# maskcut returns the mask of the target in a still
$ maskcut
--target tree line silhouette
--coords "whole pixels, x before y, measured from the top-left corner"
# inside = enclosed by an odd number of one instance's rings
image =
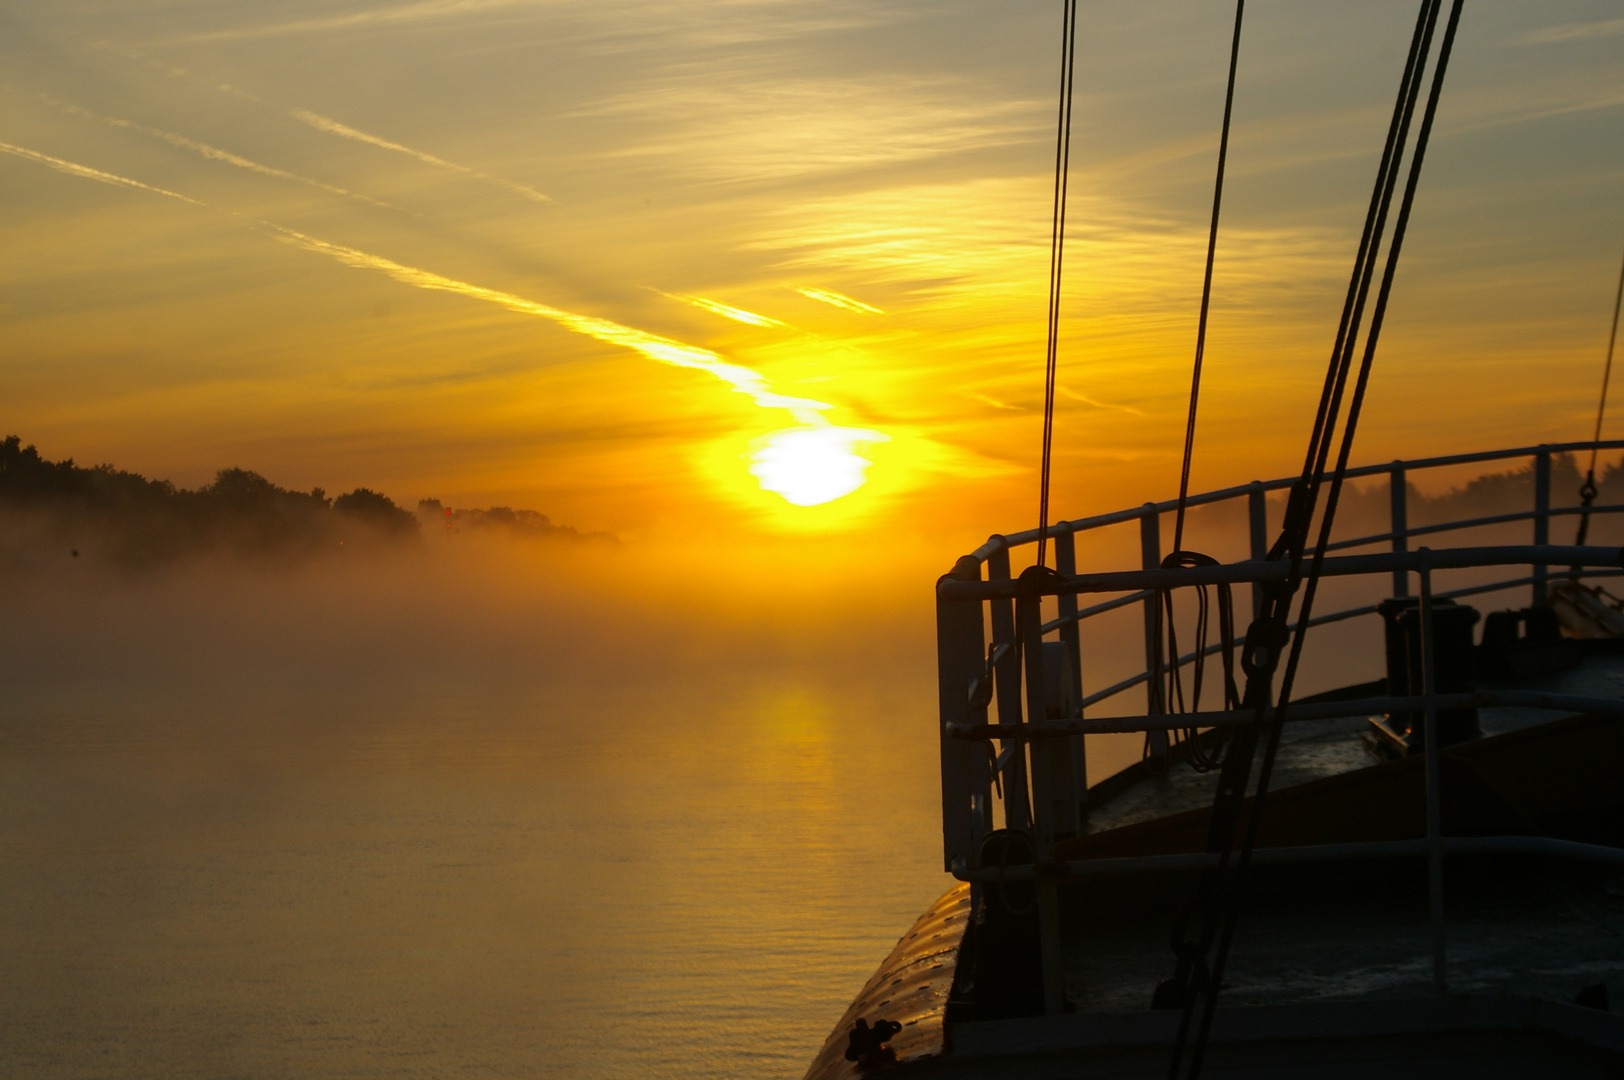
[[[255,472],[239,468],[220,469],[211,483],[191,490],[104,464],[86,468],[69,459],[50,461],[13,434],[0,443],[0,511],[8,519],[0,547],[39,547],[77,557],[83,553],[123,563],[155,563],[212,551],[257,558],[289,558],[330,550],[376,549],[419,540],[421,516],[459,528],[501,529],[515,535],[561,539],[583,538],[574,529],[552,524],[544,514],[501,507],[484,510],[447,510],[436,500],[424,500],[416,515],[365,486],[330,499],[321,487],[304,492],[285,489]]]

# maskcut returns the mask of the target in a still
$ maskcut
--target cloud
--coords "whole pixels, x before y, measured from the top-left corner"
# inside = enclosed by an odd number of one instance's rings
[[[1548,44],[1596,38],[1617,36],[1624,33],[1624,17],[1605,20],[1562,24],[1527,33],[1520,40],[1530,44]]]
[[[0,142],[0,151],[37,162],[64,173],[115,186],[122,186],[145,191],[176,199],[193,205],[202,206],[207,204],[178,193],[143,183],[135,180],[56,158],[36,151]]]
[[[487,174],[473,168],[449,161],[416,149],[358,130],[331,118],[305,110],[291,110],[291,115],[314,128],[332,134],[410,156],[424,163],[464,174],[496,185],[536,202],[552,202],[551,197],[530,187]]]
[[[340,187],[274,167],[269,166],[181,135],[120,118],[101,115],[85,108],[55,99],[47,95],[41,95],[41,99],[65,112],[122,129],[135,131],[161,140],[173,146],[195,152],[208,159],[222,162],[263,175],[298,183],[385,209],[400,209],[390,204]]]
[[[187,36],[184,40],[188,42],[236,40],[296,35],[391,24],[406,24],[443,19],[484,10],[517,7],[523,0],[421,0],[421,2],[374,8],[344,14],[204,32]]]
[[[1031,143],[1046,137],[1042,112],[1030,102],[992,96],[986,87],[970,79],[844,78],[784,78],[781,73],[764,71],[720,81],[706,68],[702,74],[656,77],[637,88],[581,108],[572,116],[631,125],[640,136],[604,156],[609,159],[639,159],[655,163],[668,180],[690,178],[708,182],[777,182],[856,174],[904,164]]]
[[[352,248],[324,241],[294,230],[262,221],[276,238],[312,252],[322,254],[350,267],[378,271],[401,283],[426,290],[443,291],[491,303],[519,313],[542,317],[577,333],[636,352],[657,362],[707,373],[763,408],[785,410],[801,428],[835,432],[834,441],[884,441],[883,433],[833,427],[822,414],[835,406],[826,402],[778,393],[764,375],[750,368],[730,362],[710,350],[664,338],[605,319],[573,313],[514,295],[450,278]],[[103,183],[142,190],[201,206],[207,205],[184,195],[2,142],[0,151],[32,160],[62,172]]]
[[[779,320],[698,296],[666,293],[662,291],[661,295],[699,308],[731,320],[760,327],[781,326],[786,325]]]
[[[884,314],[883,310],[868,304],[829,290],[810,287],[797,287],[796,291],[806,297],[850,311],[871,314]]]
[[[351,267],[380,271],[398,282],[422,289],[450,292],[495,304],[520,313],[538,316],[600,341],[631,349],[650,359],[670,365],[703,371],[728,384],[734,391],[745,395],[762,408],[787,410],[801,424],[823,425],[822,411],[835,407],[829,403],[776,393],[764,376],[752,369],[726,361],[716,353],[599,318],[572,313],[511,294],[463,282],[340,245],[333,244],[266,222],[283,241],[332,258]]]
[[[1140,409],[1125,405],[1103,402],[1076,392],[1062,386],[1056,386],[1059,393],[1068,398],[1095,409],[1121,411],[1137,416],[1142,417],[1146,414]]]
[[[1023,407],[1002,401],[980,392],[974,391],[960,391],[966,396],[999,410],[1016,411],[1025,411]]]

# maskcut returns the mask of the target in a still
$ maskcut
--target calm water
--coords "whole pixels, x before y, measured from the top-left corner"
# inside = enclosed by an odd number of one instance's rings
[[[540,632],[573,613],[554,609],[523,626],[502,612],[446,622],[443,608],[368,614],[354,590],[298,596],[264,581],[227,599],[203,589],[179,601],[156,588],[26,599],[5,632],[7,700],[0,710],[0,923],[8,976],[0,982],[0,1072],[9,1077],[567,1076],[572,1077],[797,1077],[851,997],[919,911],[950,883],[940,871],[929,650],[903,662],[895,648],[833,662],[776,648],[736,654],[748,633],[656,665],[626,639]]]
[[[289,574],[206,573],[129,581],[53,572],[10,586],[0,636],[0,927],[7,977],[0,981],[0,1075],[11,1077],[798,1077],[851,998],[919,912],[951,883],[941,871],[930,573],[875,575],[916,584],[864,605],[811,583],[798,595],[739,587],[723,599],[665,592],[668,577],[612,560],[524,574],[519,564],[422,563]],[[1092,631],[1090,684],[1117,679],[1143,647],[1135,611]],[[1138,757],[1132,736],[1089,750],[1095,777]]]
[[[0,1050],[7,1076],[796,1076],[855,990],[921,908],[946,884],[931,860],[935,822],[924,711],[911,686],[832,684],[813,673],[773,673],[724,685],[618,690],[589,701],[488,700],[388,717],[306,717],[297,755],[275,742],[220,738],[238,719],[227,709],[181,721],[114,709],[9,719],[0,766],[0,834],[6,866],[0,897],[9,973],[0,992]]]

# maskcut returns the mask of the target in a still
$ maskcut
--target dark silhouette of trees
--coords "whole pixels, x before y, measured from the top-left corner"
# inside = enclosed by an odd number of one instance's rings
[[[318,487],[308,493],[286,490],[257,473],[239,468],[221,469],[210,484],[191,491],[105,465],[82,469],[70,459],[54,462],[44,459],[33,446],[23,446],[17,435],[0,442],[0,513],[30,519],[31,529],[21,531],[64,550],[79,550],[128,563],[152,563],[215,550],[256,557],[282,558],[311,554],[346,541],[363,547],[401,541],[417,535],[416,518],[383,495],[364,487],[332,500]]]
[[[319,487],[303,492],[284,489],[259,473],[239,468],[221,469],[210,483],[191,490],[105,465],[83,468],[70,459],[52,462],[14,435],[0,441],[0,553],[33,549],[55,552],[59,558],[97,557],[125,564],[144,565],[215,552],[256,559],[287,560],[326,551],[371,550],[416,540],[423,522],[439,534],[473,532],[523,539],[613,541],[605,534],[583,534],[536,511],[505,507],[453,510],[432,499],[419,501],[415,515],[373,489],[361,487],[332,499]]]
[[[429,530],[444,533],[483,533],[501,535],[516,539],[615,542],[617,538],[605,533],[582,533],[570,526],[554,524],[548,515],[536,511],[499,506],[486,509],[450,509],[437,499],[425,499],[418,502],[417,517]]]
[[[418,526],[416,518],[384,495],[363,487],[334,500],[332,506],[335,511],[374,526],[390,534],[416,533]]]

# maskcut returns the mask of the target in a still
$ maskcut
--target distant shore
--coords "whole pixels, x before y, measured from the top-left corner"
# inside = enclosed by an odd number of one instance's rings
[[[257,559],[296,559],[339,548],[377,550],[421,543],[425,534],[482,533],[524,540],[616,542],[612,535],[580,532],[534,510],[450,508],[435,499],[419,500],[415,514],[383,494],[363,486],[332,498],[320,487],[304,492],[285,489],[257,473],[239,468],[221,469],[208,485],[189,490],[105,464],[82,468],[71,459],[50,461],[13,434],[0,442],[0,515],[5,516],[4,547],[32,549],[129,565],[154,565],[210,553]]]

